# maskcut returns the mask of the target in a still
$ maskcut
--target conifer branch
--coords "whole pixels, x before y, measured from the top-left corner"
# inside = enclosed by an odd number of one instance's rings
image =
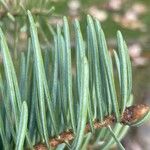
[[[126,108],[120,120],[120,123],[124,125],[131,125],[135,123],[137,121],[142,118],[150,111],[150,107],[144,104],[137,104],[139,105],[134,105]],[[49,141],[50,146],[54,148],[55,147],[62,143],[66,143],[72,141],[74,138],[75,137],[72,131],[73,130],[69,130],[69,131],[62,132],[58,137],[51,138]],[[116,122],[116,120],[113,114],[109,116],[106,116],[104,120],[101,123],[97,118],[94,122],[93,125],[94,129],[99,129],[111,125]],[[47,150],[47,148],[45,144],[43,143],[38,143],[40,144],[36,144],[34,147],[35,150]],[[89,132],[91,132],[91,128],[89,123],[87,123],[85,129],[85,134]]]
[[[85,139],[84,135],[97,129],[103,132],[103,136],[94,137],[97,141],[101,138],[106,135],[109,129],[111,136],[102,144],[102,149],[109,148],[115,142],[122,148],[120,141],[126,133],[128,127],[122,125],[137,126],[142,124],[150,118],[150,114],[149,107],[143,104],[127,107],[132,104],[133,100],[132,91],[132,68],[126,44],[120,31],[117,32],[117,51],[114,51],[114,57],[111,57],[107,45],[104,33],[98,20],[94,19],[88,15],[87,18],[87,40],[83,39],[82,33],[79,22],[76,20],[74,24],[75,34],[75,60],[72,61],[71,35],[68,22],[66,17],[64,17],[62,27],[57,26],[57,31],[52,34],[54,41],[51,49],[42,51],[39,36],[40,32],[45,38],[51,31],[48,24],[43,20],[38,19],[40,28],[37,27],[33,15],[49,15],[53,9],[49,10],[37,9],[26,12],[26,8],[21,5],[22,9],[18,8],[17,10],[13,9],[0,10],[0,18],[7,17],[14,21],[16,16],[26,16],[22,18],[29,22],[30,28],[30,35],[27,47],[28,50],[27,55],[23,54],[19,60],[20,64],[20,68],[14,66],[5,36],[0,28],[0,45],[2,54],[4,69],[4,74],[2,69],[0,73],[0,90],[2,98],[0,113],[0,141],[3,145],[3,149],[21,149],[28,148],[38,150],[45,150],[51,146],[54,150],[60,143],[71,143],[71,148],[77,150],[87,146],[90,137]],[[113,63],[114,58],[116,63],[118,80],[116,85]],[[76,70],[74,75],[72,68]],[[20,115],[20,112],[27,115]],[[108,127],[113,126],[113,130]],[[21,102],[25,101],[24,106]],[[75,61],[75,67],[72,67]],[[26,14],[28,14],[28,20],[27,19]],[[42,30],[38,33],[38,29]],[[24,110],[20,107],[23,106]],[[103,129],[108,128],[107,130]]]

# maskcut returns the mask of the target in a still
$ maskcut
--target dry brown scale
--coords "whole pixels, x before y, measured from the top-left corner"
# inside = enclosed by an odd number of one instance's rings
[[[137,105],[131,106],[126,108],[121,119],[121,123],[123,123],[125,125],[131,124],[131,123],[135,122],[144,116],[150,109],[150,107],[146,105],[142,104]]]
[[[121,120],[120,122],[125,125],[128,125],[135,122],[141,118],[149,111],[150,111],[150,107],[146,105],[142,104],[137,105],[131,106],[126,108],[121,118]],[[52,138],[49,141],[49,143],[51,147],[55,147],[62,143],[65,143],[73,140],[74,139],[74,135],[72,131],[70,130],[68,131],[66,131],[60,134],[58,137]],[[114,116],[112,115],[105,117],[104,121],[100,122],[99,120],[95,120],[93,124],[94,129],[98,129],[109,126],[110,125],[116,121]],[[36,144],[34,147],[34,150],[47,150],[46,145],[41,143],[40,144]],[[85,128],[85,133],[91,132],[91,128],[89,123],[88,122]]]

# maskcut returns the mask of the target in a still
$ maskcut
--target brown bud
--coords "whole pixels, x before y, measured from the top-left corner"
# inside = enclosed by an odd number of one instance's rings
[[[133,123],[145,116],[146,113],[150,110],[149,106],[142,104],[137,105],[131,106],[126,108],[123,114],[121,121],[122,123],[128,125]]]

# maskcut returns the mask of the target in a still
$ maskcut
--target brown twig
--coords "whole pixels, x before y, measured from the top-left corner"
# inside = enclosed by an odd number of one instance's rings
[[[121,122],[123,125],[127,125],[131,124],[135,122],[139,119],[143,117],[149,110],[150,109],[149,106],[141,104],[133,106],[131,106],[126,108],[121,118],[120,124]],[[51,138],[49,141],[49,143],[51,147],[55,147],[60,144],[63,143],[71,141],[74,139],[74,135],[72,131],[70,130],[62,133],[57,137]],[[101,123],[99,120],[95,120],[93,124],[94,128],[95,129],[99,129],[107,126],[112,124],[112,123],[116,122],[114,115],[112,115],[105,117],[105,118]],[[47,148],[45,144],[43,143],[38,143],[40,144],[36,144],[34,147],[35,150],[47,150]],[[89,132],[91,132],[91,128],[89,123],[87,123],[85,129],[85,134]]]
[[[0,17],[1,19],[9,15],[7,14],[9,13],[14,17],[21,17],[26,15],[27,14],[20,11],[8,12],[10,11],[5,10],[1,10],[0,13]],[[31,12],[32,14],[37,16],[38,15],[42,16],[46,16],[50,15],[52,10],[46,10],[36,9],[32,9]]]

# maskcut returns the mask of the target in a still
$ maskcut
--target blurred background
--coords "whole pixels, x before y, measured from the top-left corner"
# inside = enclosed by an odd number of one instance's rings
[[[110,50],[115,49],[116,47],[116,31],[120,29],[127,43],[129,49],[129,53],[132,61],[133,69],[133,91],[135,103],[141,103],[150,104],[150,0],[44,0],[46,1],[50,1],[49,5],[44,6],[48,8],[54,5],[55,9],[54,14],[48,18],[48,24],[54,25],[58,24],[62,25],[62,17],[63,15],[67,16],[71,23],[76,17],[80,20],[84,38],[86,38],[86,19],[87,13],[99,20],[105,33],[108,45]],[[27,26],[23,22],[23,18],[16,17],[21,23],[17,24],[11,14],[5,14],[3,10],[9,10],[13,12],[16,9],[11,7],[14,0],[7,0],[9,4],[7,8],[3,0],[1,0],[0,9],[0,25],[6,32],[7,38],[14,55],[16,58],[18,48],[20,50],[25,50],[24,46],[26,41],[27,35]],[[122,140],[123,144],[127,150],[150,150],[150,121],[138,128],[131,128],[126,137]],[[34,6],[38,5],[40,9],[40,5],[37,1],[33,0],[32,6],[27,6],[27,10]],[[46,31],[47,26],[45,26],[44,21],[41,21],[42,26]],[[41,30],[41,39],[47,42],[47,39],[42,36],[43,34]],[[25,8],[21,5],[22,10]],[[13,14],[17,16],[17,12]],[[19,40],[20,45],[17,45]],[[36,9],[34,12],[38,12]],[[10,21],[7,21],[9,17]],[[48,32],[46,36],[49,36]],[[45,12],[43,12],[44,17]],[[18,32],[19,34],[19,39],[18,36]],[[7,17],[4,16],[7,15]]]

